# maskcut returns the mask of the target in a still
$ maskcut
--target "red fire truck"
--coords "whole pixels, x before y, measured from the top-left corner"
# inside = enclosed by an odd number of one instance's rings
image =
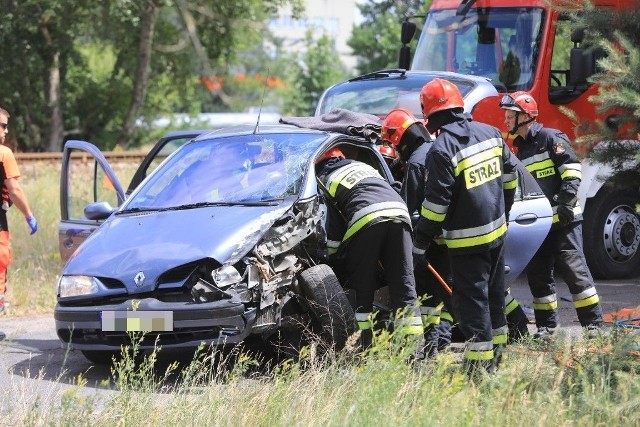
[[[572,138],[590,130],[594,119],[614,123],[614,117],[596,117],[595,106],[587,99],[598,92],[598,85],[587,81],[596,71],[599,52],[582,48],[583,31],[572,31],[568,13],[553,8],[544,0],[433,0],[428,14],[424,19],[421,33],[412,62],[408,45],[416,31],[415,19],[403,22],[399,68],[428,71],[444,71],[486,77],[497,88],[498,95],[479,100],[473,111],[473,117],[504,130],[504,113],[499,108],[499,100],[502,93],[522,90],[530,92],[538,102],[540,112],[539,121],[548,127],[560,129]],[[582,166],[583,180],[579,194],[579,200],[584,209],[584,226],[585,254],[594,276],[601,278],[625,278],[637,274],[640,266],[640,220],[634,207],[640,202],[640,178],[635,167],[620,173],[615,173],[607,166],[585,159]],[[596,7],[624,10],[640,5],[638,0],[595,0]],[[588,147],[576,146],[576,151],[582,155]],[[566,1],[574,8],[582,3]],[[575,114],[573,120],[565,113],[569,110]]]

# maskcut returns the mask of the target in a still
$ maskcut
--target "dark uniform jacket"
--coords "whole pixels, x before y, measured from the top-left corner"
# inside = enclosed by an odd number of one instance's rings
[[[517,185],[516,159],[504,142],[500,131],[494,127],[473,121],[467,115],[457,114],[456,120],[441,127],[440,132],[427,156],[427,175],[425,189],[425,196],[416,230],[415,247],[426,248],[429,241],[441,231],[451,254],[478,253],[497,247],[504,239],[507,228],[506,214],[510,210]]]
[[[426,156],[432,144],[431,142],[425,142],[420,145],[410,156],[405,166],[405,171],[400,194],[407,205],[408,211],[412,214],[418,211],[424,199],[425,172]]]
[[[573,199],[575,222],[582,219],[582,211],[576,200],[578,190],[581,180],[581,165],[570,145],[568,137],[562,132],[558,130],[544,127],[539,123],[535,123],[530,128],[525,139],[519,136],[513,141],[518,150],[518,157],[537,181],[545,195],[550,201],[553,211],[553,223],[557,228],[558,218],[557,211],[558,197],[565,200]]]
[[[329,256],[335,254],[342,243],[346,242],[354,235],[372,225],[382,221],[394,220],[403,222],[411,226],[410,218],[405,204],[399,195],[379,173],[376,169],[362,162],[346,159],[332,158],[317,165],[317,175],[331,199],[328,203],[327,236],[327,243]]]

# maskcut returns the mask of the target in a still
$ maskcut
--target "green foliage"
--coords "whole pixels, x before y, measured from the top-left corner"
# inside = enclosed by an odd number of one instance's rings
[[[313,115],[318,100],[323,91],[332,85],[344,79],[346,75],[346,71],[333,47],[332,40],[325,34],[319,39],[314,41],[309,31],[306,36],[307,52],[298,56],[293,55],[294,60],[288,65],[289,73],[286,78],[287,84],[287,89],[284,108],[285,114],[303,116]]]
[[[601,140],[632,139],[639,139],[640,125],[640,8],[640,2],[635,1],[635,7],[622,11],[594,7],[590,2],[585,1],[583,13],[572,15],[576,27],[587,28],[585,44],[596,52],[604,53],[597,62],[599,72],[591,77],[590,81],[599,85],[599,92],[588,99],[595,104],[599,114],[609,120],[597,122],[595,132],[579,137],[579,143],[592,144]],[[634,155],[637,148],[631,148],[627,145],[614,143],[607,147],[600,147],[592,153],[597,160],[610,163],[620,169],[623,165],[623,160],[630,155]]]
[[[221,93],[210,93],[200,82],[200,76],[233,74],[229,65],[235,61],[239,52],[259,45],[266,30],[266,20],[282,6],[291,4],[294,14],[300,14],[303,4],[302,0],[236,0],[229,2],[210,0],[152,0],[160,9],[153,34],[149,84],[135,89],[135,73],[139,59],[140,32],[149,1],[119,0],[98,3],[88,0],[0,0],[3,19],[0,23],[0,73],[3,77],[0,81],[1,104],[12,114],[12,131],[9,138],[16,138],[21,150],[38,151],[47,150],[53,142],[61,149],[63,140],[48,141],[50,135],[60,133],[64,138],[87,139],[104,149],[112,149],[120,132],[136,90],[146,93],[139,113],[149,119],[175,112],[227,111],[244,107],[242,102],[231,101]],[[130,135],[129,147],[145,141],[144,135]],[[60,129],[55,127],[53,111],[57,111],[62,121]]]
[[[358,4],[363,20],[361,24],[353,29],[353,33],[348,43],[357,58],[357,71],[361,74],[385,68],[397,68],[399,51],[401,46],[400,37],[401,24],[405,17],[413,15],[424,15],[431,4],[431,0],[384,0],[380,1],[371,0]],[[418,34],[411,45],[414,49],[417,42]],[[424,18],[416,18],[415,22],[424,22]]]

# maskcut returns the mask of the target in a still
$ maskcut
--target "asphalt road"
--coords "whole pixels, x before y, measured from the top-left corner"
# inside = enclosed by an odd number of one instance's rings
[[[20,317],[0,316],[0,328],[7,336],[0,344],[0,397],[10,390],[37,390],[41,393],[46,393],[50,389],[59,389],[61,385],[75,385],[79,374],[88,381],[81,389],[88,394],[110,390],[108,384],[111,376],[109,368],[105,366],[94,366],[78,351],[67,351],[56,336],[52,314],[34,317]],[[640,277],[632,280],[619,280],[597,281],[597,286],[604,312],[610,312],[625,308],[635,308],[640,306]],[[565,284],[561,283],[558,285],[559,309],[562,327],[573,336],[581,337],[581,329],[572,306],[570,294]],[[531,306],[531,296],[524,278],[518,278],[511,286],[512,293],[526,309]]]

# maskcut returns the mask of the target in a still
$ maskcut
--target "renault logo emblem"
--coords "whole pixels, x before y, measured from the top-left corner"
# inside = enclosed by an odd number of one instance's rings
[[[141,271],[135,275],[134,280],[135,283],[138,288],[143,286],[144,280],[145,280],[145,276],[143,272]]]

